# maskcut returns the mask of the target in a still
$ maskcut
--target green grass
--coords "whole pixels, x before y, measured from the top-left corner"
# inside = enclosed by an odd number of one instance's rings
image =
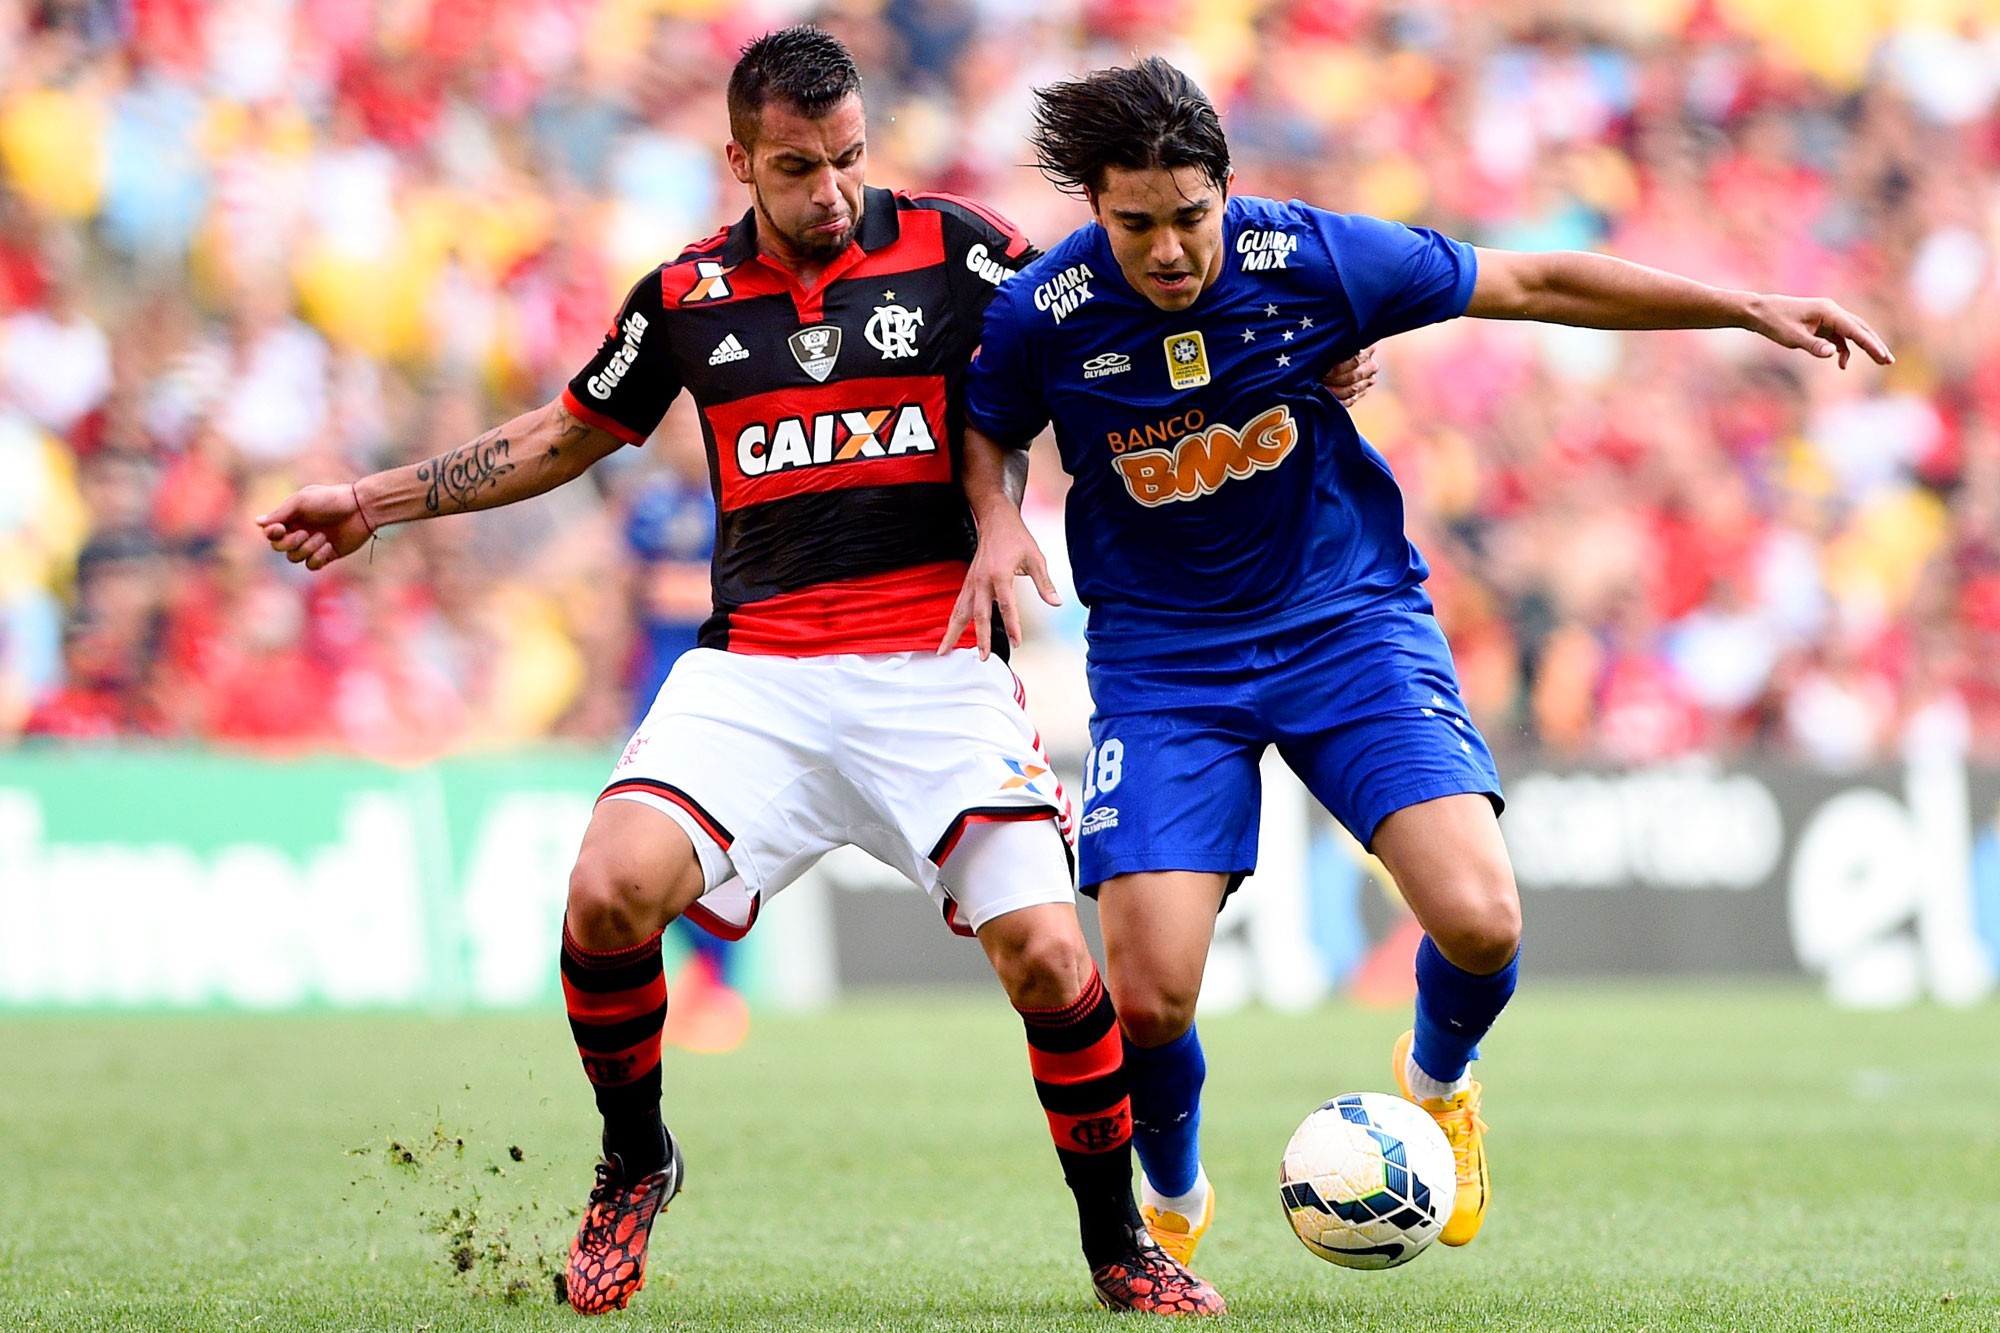
[[[1302,1115],[1331,1093],[1381,1085],[1399,1014],[1341,1008],[1300,1016],[1247,1013],[1203,1022],[1211,1069],[1205,1136],[1222,1212],[1198,1265],[1230,1298],[1233,1327],[1264,1329],[2000,1329],[2000,1007],[1846,1015],[1794,989],[1570,989],[1542,985],[1519,999],[1486,1051],[1496,1202],[1479,1242],[1382,1274],[1345,1273],[1314,1260],[1288,1234],[1272,1183],[1279,1147]],[[595,1124],[560,1014],[498,1018],[31,1018],[0,1021],[0,1329],[575,1329],[577,1320],[551,1303],[547,1276],[588,1180]],[[1026,1075],[1020,1030],[996,995],[990,1000],[930,996],[852,1004],[822,1017],[760,1017],[749,1045],[731,1057],[670,1057],[669,1114],[689,1156],[691,1185],[657,1232],[652,1282],[630,1311],[594,1326],[670,1329],[1105,1329],[1074,1251],[1073,1223]],[[415,1160],[390,1161],[392,1139]]]

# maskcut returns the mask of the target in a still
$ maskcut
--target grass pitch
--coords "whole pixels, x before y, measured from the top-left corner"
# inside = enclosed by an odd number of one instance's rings
[[[1522,995],[1485,1051],[1496,1201],[1481,1239],[1384,1274],[1346,1273],[1315,1260],[1290,1236],[1276,1201],[1275,1160],[1292,1127],[1327,1095],[1387,1085],[1386,1054],[1403,1016],[1341,1007],[1297,1017],[1254,1012],[1203,1021],[1211,1069],[1204,1142],[1221,1209],[1198,1266],[1230,1299],[1230,1327],[1279,1330],[1578,1329],[2000,1329],[2000,1007],[1847,1015],[1795,989],[1572,989],[1542,984]],[[553,1305],[550,1278],[589,1180],[595,1118],[560,1014],[497,1018],[16,1018],[0,1022],[0,1329],[344,1330],[577,1329],[578,1318]],[[1106,1330],[1074,1247],[1073,1222],[1028,1080],[1020,1028],[994,995],[870,1000],[814,1017],[761,1016],[745,1049],[726,1057],[668,1056],[669,1116],[689,1156],[690,1185],[656,1232],[651,1283],[629,1310],[592,1328]]]

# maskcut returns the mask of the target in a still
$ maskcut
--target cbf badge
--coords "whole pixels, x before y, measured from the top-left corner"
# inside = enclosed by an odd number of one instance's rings
[[[1167,362],[1172,389],[1185,390],[1209,384],[1211,377],[1202,334],[1198,331],[1168,336],[1164,341]]]
[[[836,326],[821,324],[799,329],[787,339],[792,352],[801,369],[816,381],[824,383],[832,372],[841,347],[841,330]]]

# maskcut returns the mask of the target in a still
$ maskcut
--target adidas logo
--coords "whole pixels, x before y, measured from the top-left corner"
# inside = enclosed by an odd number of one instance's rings
[[[708,364],[712,366],[748,359],[749,353],[733,333],[727,335],[712,351]]]

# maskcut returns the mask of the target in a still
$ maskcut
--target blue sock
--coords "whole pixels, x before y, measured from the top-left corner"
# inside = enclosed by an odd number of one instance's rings
[[[1498,972],[1483,976],[1471,974],[1448,961],[1426,934],[1417,953],[1415,967],[1418,988],[1413,1053],[1415,1063],[1430,1077],[1449,1084],[1464,1075],[1468,1062],[1478,1056],[1477,1045],[1508,1002],[1516,987],[1519,952]]]
[[[1127,1040],[1124,1047],[1125,1069],[1129,1081],[1133,1126],[1133,1145],[1147,1179],[1158,1193],[1170,1196],[1183,1195],[1195,1185],[1199,1169],[1200,1096],[1206,1073],[1205,1060],[1195,1027],[1173,1041],[1155,1048],[1137,1048]]]

